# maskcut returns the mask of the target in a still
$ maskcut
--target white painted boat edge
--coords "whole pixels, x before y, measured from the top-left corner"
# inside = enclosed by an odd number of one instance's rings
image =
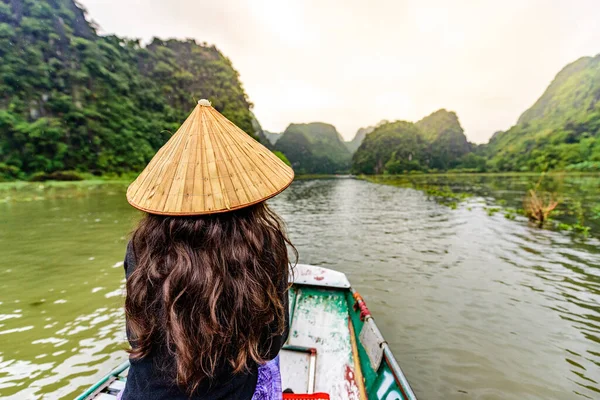
[[[312,286],[336,288],[346,289],[351,287],[350,283],[345,274],[341,272],[317,266],[306,264],[297,264],[291,269],[290,276],[290,282],[299,285],[308,285]]]

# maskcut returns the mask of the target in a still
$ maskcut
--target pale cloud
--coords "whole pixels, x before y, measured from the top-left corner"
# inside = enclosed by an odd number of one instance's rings
[[[593,0],[565,1],[560,0],[454,1],[441,0],[371,1],[347,0],[225,0],[215,1],[181,0],[81,0],[91,16],[102,28],[102,32],[141,38],[147,42],[154,36],[165,38],[194,38],[200,42],[214,43],[233,63],[251,100],[255,105],[254,111],[265,130],[282,131],[291,122],[323,121],[334,124],[346,139],[350,139],[359,127],[375,124],[382,119],[403,119],[415,121],[441,107],[456,111],[470,141],[485,142],[496,130],[504,130],[514,124],[520,114],[535,101],[562,67],[580,57],[600,53],[600,2]]]

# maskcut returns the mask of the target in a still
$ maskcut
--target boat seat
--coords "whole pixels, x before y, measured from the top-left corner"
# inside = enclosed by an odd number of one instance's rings
[[[302,394],[284,393],[283,394],[283,399],[286,400],[330,400],[330,398],[329,394],[325,393]]]

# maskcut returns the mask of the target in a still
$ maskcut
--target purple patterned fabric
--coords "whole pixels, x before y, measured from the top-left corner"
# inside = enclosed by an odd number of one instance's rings
[[[258,373],[258,379],[255,391],[252,400],[282,400],[282,393],[281,378],[279,360],[279,355],[276,358],[264,364],[259,366]]]
[[[256,388],[252,400],[282,400],[281,373],[280,375],[279,355],[276,358],[258,367],[258,378]],[[122,390],[117,396],[117,400],[121,400],[123,394]]]

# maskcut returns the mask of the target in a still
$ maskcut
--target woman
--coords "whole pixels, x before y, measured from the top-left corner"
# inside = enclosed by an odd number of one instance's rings
[[[181,127],[157,154],[128,190],[127,197],[131,205],[148,213],[134,231],[125,259],[127,282],[126,313],[131,365],[122,399],[221,399],[282,398],[276,357],[288,335],[288,308],[287,295],[289,262],[287,244],[296,252],[287,238],[280,220],[263,201],[285,190],[293,178],[293,171],[269,151],[227,120],[203,99]]]

